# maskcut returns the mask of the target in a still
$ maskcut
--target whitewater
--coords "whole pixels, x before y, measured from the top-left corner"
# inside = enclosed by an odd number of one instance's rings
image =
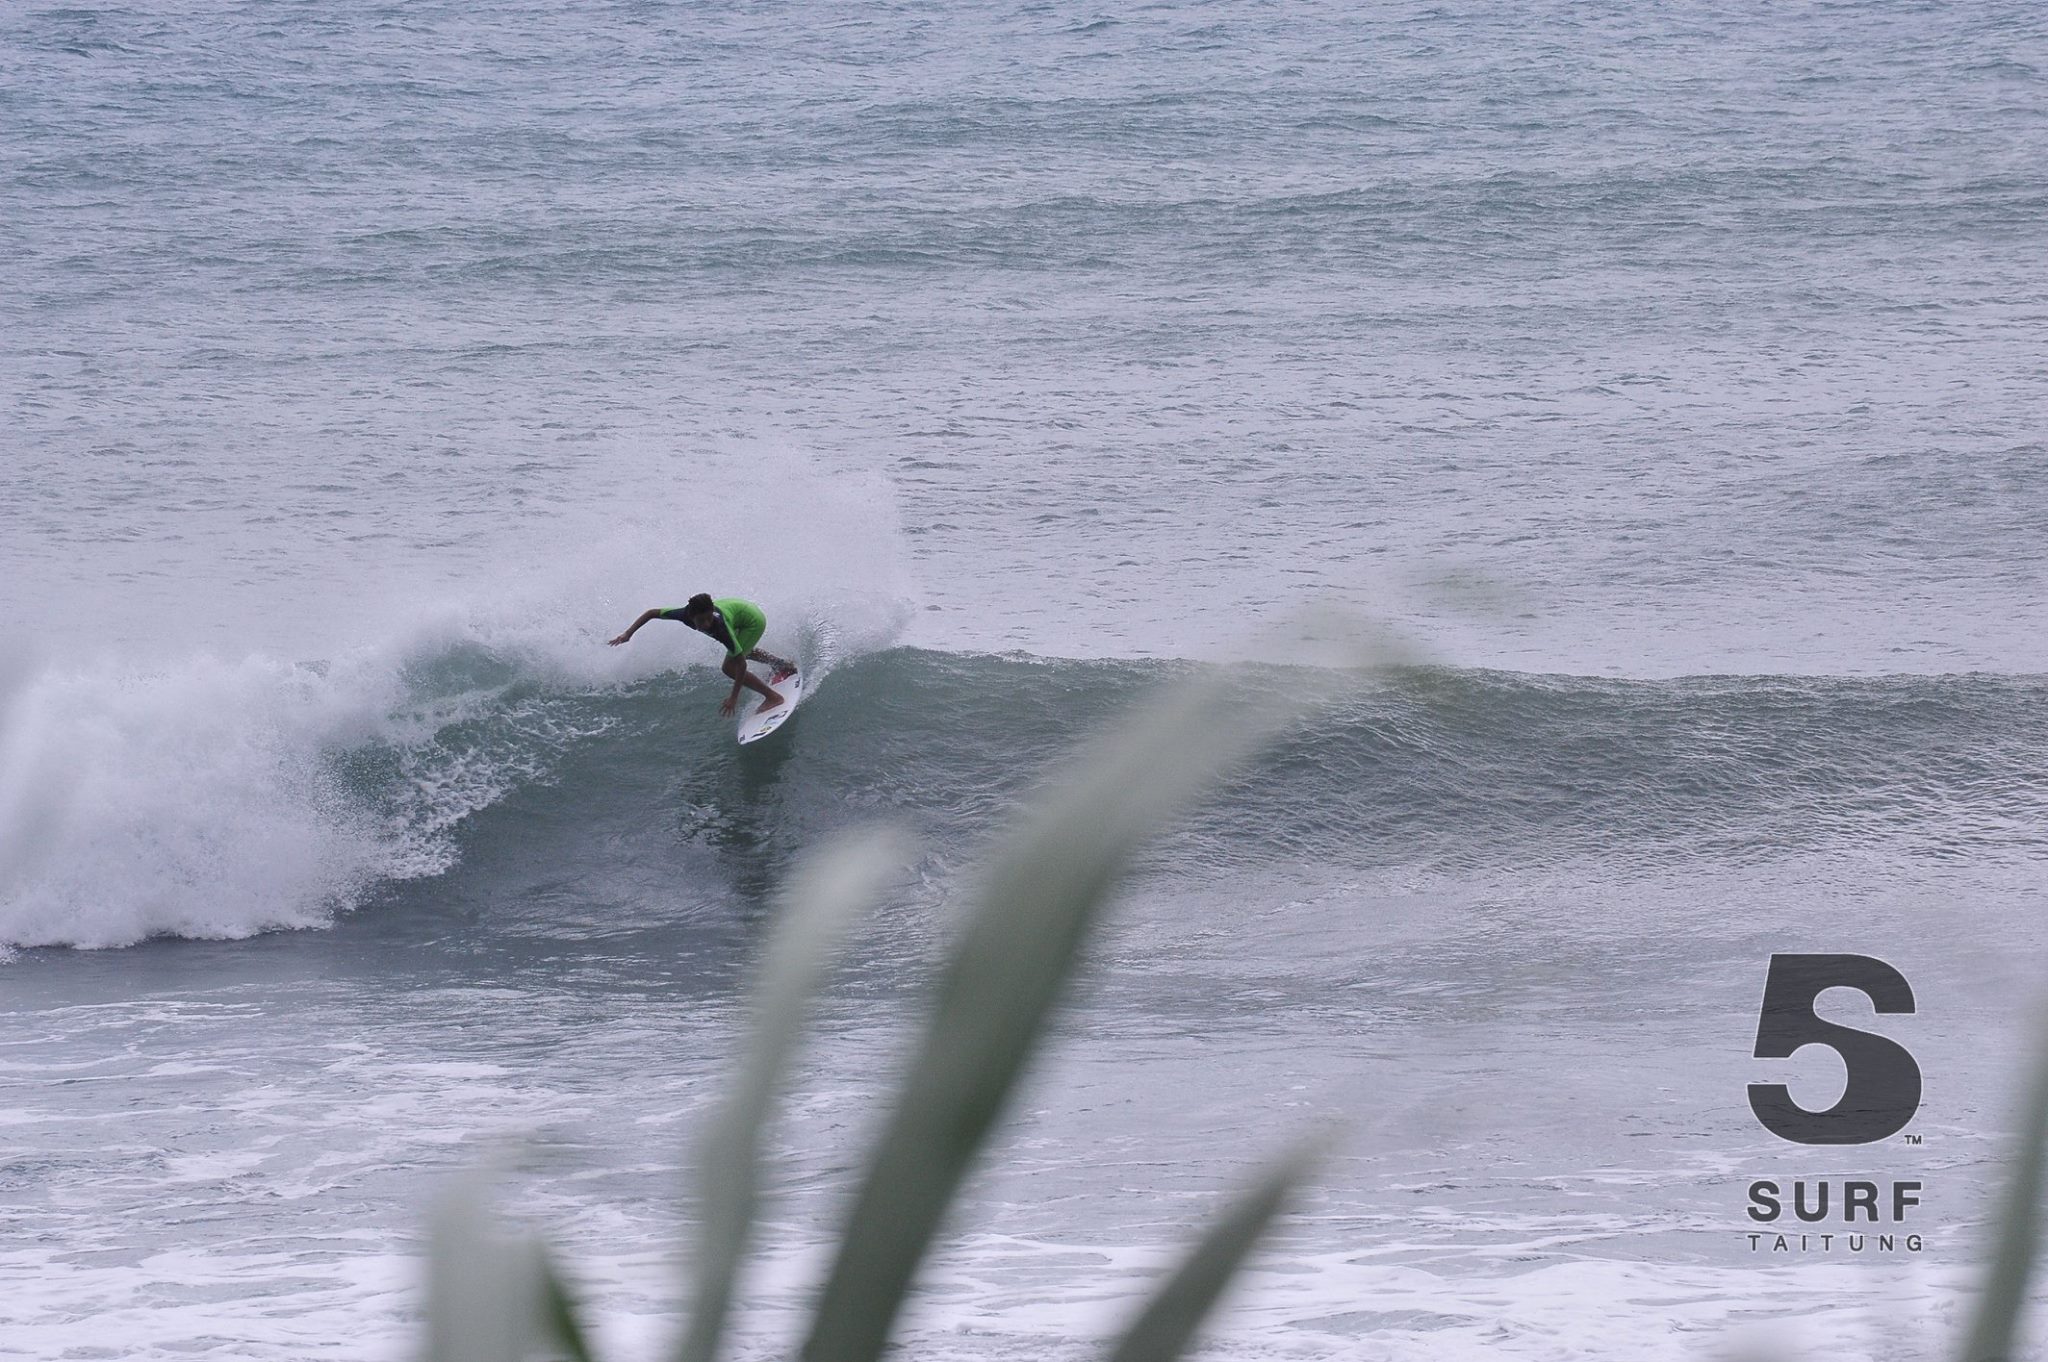
[[[675,1331],[688,1207],[677,1170],[730,1065],[748,977],[791,867],[836,833],[886,823],[914,848],[835,980],[775,1148],[769,1227],[745,1285],[736,1356],[779,1357],[799,1332],[862,1152],[979,858],[1076,750],[1172,683],[1219,669],[1248,708],[1342,672],[1340,698],[1275,741],[1143,852],[1041,1068],[969,1190],[903,1326],[906,1358],[1087,1357],[1258,1160],[1321,1120],[1343,1137],[1209,1331],[1218,1358],[1702,1359],[1757,1345],[1911,1360],[1947,1354],[1973,1293],[2042,1001],[2048,372],[2048,19],[2022,4],[1684,7],[962,4],[864,7],[375,3],[317,10],[244,0],[0,12],[0,1358],[394,1359],[414,1353],[423,1206],[452,1171],[490,1157],[594,1304],[605,1356],[657,1357]],[[1840,1061],[1753,1057],[1773,954],[1875,956],[1912,982],[1910,1017],[1831,993],[1819,1015],[1902,1043],[1926,1081],[1908,1134],[1863,1147],[1800,1147],[1758,1124],[1747,1085],[1782,1080],[1811,1109],[1841,1090]],[[814,687],[781,734],[741,752],[710,643],[672,624],[605,647],[639,612],[702,592],[755,599]],[[1888,1244],[1758,1244],[1753,1182],[1913,1183],[1921,1202]],[[1346,660],[1357,629],[1401,638],[1399,665],[1367,673]]]

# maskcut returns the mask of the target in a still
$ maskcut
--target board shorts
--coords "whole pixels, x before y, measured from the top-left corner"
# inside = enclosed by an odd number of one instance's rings
[[[735,645],[728,656],[744,658],[756,648],[765,634],[767,622],[765,614],[760,608],[747,601],[735,598],[714,600],[714,604],[724,618]]]

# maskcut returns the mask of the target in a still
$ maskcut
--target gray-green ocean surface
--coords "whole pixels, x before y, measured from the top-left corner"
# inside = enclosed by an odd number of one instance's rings
[[[513,1182],[594,1304],[606,1357],[654,1357],[676,1331],[686,1141],[721,1090],[777,888],[807,850],[875,818],[904,827],[919,849],[831,989],[775,1149],[759,1267],[742,1285],[738,1356],[782,1356],[806,1319],[845,1196],[980,854],[1068,752],[1159,686],[1218,661],[1254,706],[1338,656],[1299,611],[1322,601],[1402,625],[1428,652],[1275,743],[1150,844],[993,1162],[977,1174],[903,1325],[906,1358],[1088,1357],[1251,1166],[1321,1114],[1349,1130],[1213,1327],[1219,1358],[1704,1358],[1762,1326],[1877,1359],[1945,1356],[1973,1282],[2040,993],[2048,672],[2043,586],[2048,20],[2026,5],[1287,6],[420,4],[249,1],[0,11],[0,1357],[250,1359],[411,1357],[424,1205],[445,1174],[497,1142],[527,1141]],[[1904,1043],[1926,1080],[1914,1122],[1879,1145],[1804,1148],[1759,1125],[1746,1086],[1781,1080],[1817,1109],[1840,1089],[1838,1060],[1751,1058],[1772,954],[1874,955],[1911,981],[1911,1017],[1830,992],[1819,1014]],[[782,734],[742,754],[719,717],[715,646],[668,623],[604,647],[637,613],[702,591],[757,600],[816,688]],[[1751,1240],[1753,1181],[1922,1183],[1895,1243]]]

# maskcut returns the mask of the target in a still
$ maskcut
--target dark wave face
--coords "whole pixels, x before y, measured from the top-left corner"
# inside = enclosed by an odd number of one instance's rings
[[[1436,868],[1543,864],[1587,856],[1649,865],[1691,858],[1766,859],[1793,849],[1887,844],[1912,856],[1979,856],[2038,851],[2048,792],[2036,755],[2048,737],[2048,680],[1998,677],[1752,678],[1616,681],[1424,669],[1360,678],[1356,691],[1270,748],[1153,850],[1148,873],[1197,879],[1222,869],[1295,863]],[[340,757],[351,798],[386,819],[403,819],[421,791],[421,771],[495,762],[540,772],[500,804],[472,815],[452,834],[465,859],[499,860],[509,845],[550,838],[560,859],[682,864],[691,884],[758,892],[826,832],[867,819],[905,823],[944,861],[958,861],[1051,780],[1063,758],[1189,668],[1182,664],[965,657],[902,649],[856,659],[830,674],[778,741],[741,751],[713,712],[723,684],[674,673],[622,691],[551,695],[511,685],[492,709],[406,749],[381,744]],[[1285,669],[1243,668],[1232,673],[1248,705],[1303,679]],[[562,746],[549,733],[587,734]]]
[[[416,884],[434,901],[519,902],[523,914],[604,921],[762,900],[796,856],[832,831],[870,820],[906,825],[940,869],[961,863],[1059,772],[1061,761],[1192,669],[1190,663],[1065,661],[892,649],[817,670],[814,693],[776,739],[742,750],[716,709],[726,683],[701,669],[591,685],[471,641],[421,650],[388,674],[276,667],[177,677],[146,693],[74,682],[39,701],[53,796],[0,917],[7,944],[120,944],[154,935],[225,936],[326,922],[333,912]],[[2048,792],[2038,755],[2048,743],[2048,680],[2030,677],[1731,678],[1617,681],[1445,669],[1360,673],[1349,693],[1264,751],[1151,850],[1147,872],[1187,882],[1243,867],[1527,868],[1592,856],[1616,868],[1769,858],[1796,849],[1884,846],[1913,857],[2038,853]],[[1249,665],[1228,673],[1247,706],[1267,702],[1310,673]]]

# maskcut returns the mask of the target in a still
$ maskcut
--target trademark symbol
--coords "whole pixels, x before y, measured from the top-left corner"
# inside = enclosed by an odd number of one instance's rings
[[[1923,1137],[1919,1134],[1909,1133],[1904,1136],[1904,1140],[1907,1145],[1918,1146],[1923,1144]]]

